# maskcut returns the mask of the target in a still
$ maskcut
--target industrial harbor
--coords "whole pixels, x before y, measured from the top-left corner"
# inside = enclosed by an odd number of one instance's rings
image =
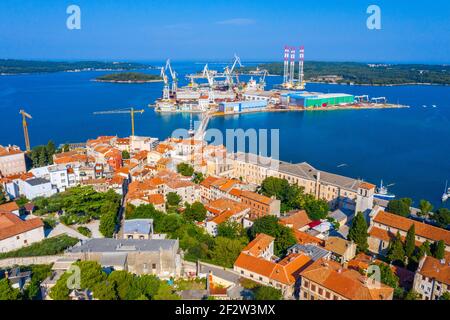
[[[266,91],[266,78],[268,74],[267,70],[257,68],[246,75],[251,76],[246,83],[240,79],[239,67],[244,67],[239,56],[235,55],[231,66],[227,65],[222,71],[210,69],[206,63],[201,72],[184,75],[189,83],[182,87],[178,86],[178,74],[173,68],[169,59],[161,70],[160,75],[164,82],[162,97],[150,106],[160,113],[207,113],[214,116],[260,112],[309,111],[318,111],[400,108],[409,107],[405,105],[388,103],[387,97],[371,97],[367,94],[355,95],[340,93],[326,93],[305,91],[306,83],[304,79],[304,46],[299,47],[298,54],[296,48],[286,46],[284,50],[284,71],[282,83],[274,85],[272,89]]]

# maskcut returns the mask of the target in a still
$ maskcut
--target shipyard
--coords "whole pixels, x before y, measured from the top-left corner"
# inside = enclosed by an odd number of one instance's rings
[[[243,65],[239,56],[235,54],[232,66],[226,65],[222,71],[211,69],[206,63],[201,72],[184,75],[189,84],[185,86],[178,87],[178,74],[173,68],[169,59],[161,70],[160,75],[164,82],[162,97],[149,106],[161,113],[207,113],[214,116],[260,112],[301,111],[318,111],[399,108],[409,107],[405,105],[388,103],[387,97],[371,97],[367,94],[359,95],[354,95],[342,93],[324,93],[307,91],[304,73],[305,55],[305,50],[303,46],[299,47],[298,54],[296,48],[286,46],[284,50],[284,65],[282,83],[274,84],[272,89],[267,90],[266,78],[269,74],[267,70],[257,68],[246,73],[239,73]],[[245,82],[239,78],[244,75],[250,78]]]

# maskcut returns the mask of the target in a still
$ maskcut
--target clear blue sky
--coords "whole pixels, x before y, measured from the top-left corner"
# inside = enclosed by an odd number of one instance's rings
[[[168,57],[179,60],[230,59],[235,51],[244,60],[280,60],[284,45],[305,45],[307,60],[352,61],[408,62],[450,63],[450,0],[417,1],[397,0],[291,0],[287,1],[219,0],[114,0],[0,0],[0,58],[59,59],[158,60]],[[82,13],[82,29],[69,31],[66,27],[66,8],[71,4],[80,5]],[[382,30],[369,30],[366,26],[367,15],[366,10],[372,3],[381,7]]]

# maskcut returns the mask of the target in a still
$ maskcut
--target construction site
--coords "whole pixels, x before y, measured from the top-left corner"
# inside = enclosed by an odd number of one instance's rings
[[[299,46],[297,51],[296,47],[285,46],[283,56],[284,60],[282,82],[277,84],[273,84],[271,90],[266,90],[266,78],[268,74],[267,70],[260,69],[252,70],[246,75],[251,77],[245,82],[240,79],[239,68],[243,67],[240,57],[235,54],[232,63],[221,70],[211,70],[206,62],[201,72],[183,75],[189,84],[181,87],[178,86],[179,81],[177,72],[173,68],[169,59],[162,68],[160,74],[164,82],[162,97],[150,106],[155,108],[156,112],[167,113],[205,113],[217,115],[256,112],[299,110],[325,110],[373,108],[389,108],[406,107],[400,105],[388,104],[386,97],[370,97],[366,95],[355,96],[350,94],[338,93],[329,93],[311,92],[305,91],[306,84],[304,71],[305,59],[305,46]]]

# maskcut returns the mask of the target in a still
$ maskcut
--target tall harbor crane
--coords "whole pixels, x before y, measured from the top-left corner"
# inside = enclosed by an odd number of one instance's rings
[[[25,143],[26,147],[26,151],[29,152],[31,150],[29,136],[28,132],[28,128],[26,118],[32,119],[32,116],[23,110],[20,110],[19,112],[22,116],[22,121],[24,133]]]
[[[132,137],[134,137],[135,130],[134,119],[134,114],[136,113],[140,113],[140,114],[144,113],[144,110],[136,110],[133,108],[128,108],[124,109],[115,110],[105,111],[98,111],[93,113],[94,115],[111,114],[126,114],[124,113],[130,114],[131,118],[132,133]]]
[[[231,68],[231,69],[227,66],[225,67],[224,74],[227,80],[227,83],[230,85],[234,84],[233,83],[233,76],[234,70],[237,64],[239,64],[240,67],[244,67],[243,66],[239,57],[235,54],[234,57],[234,62]]]
[[[178,81],[176,72],[172,69],[170,62],[170,59],[167,59],[165,67],[165,71],[169,71],[170,74],[172,79],[172,91],[175,92],[176,92],[177,88],[177,81]]]

